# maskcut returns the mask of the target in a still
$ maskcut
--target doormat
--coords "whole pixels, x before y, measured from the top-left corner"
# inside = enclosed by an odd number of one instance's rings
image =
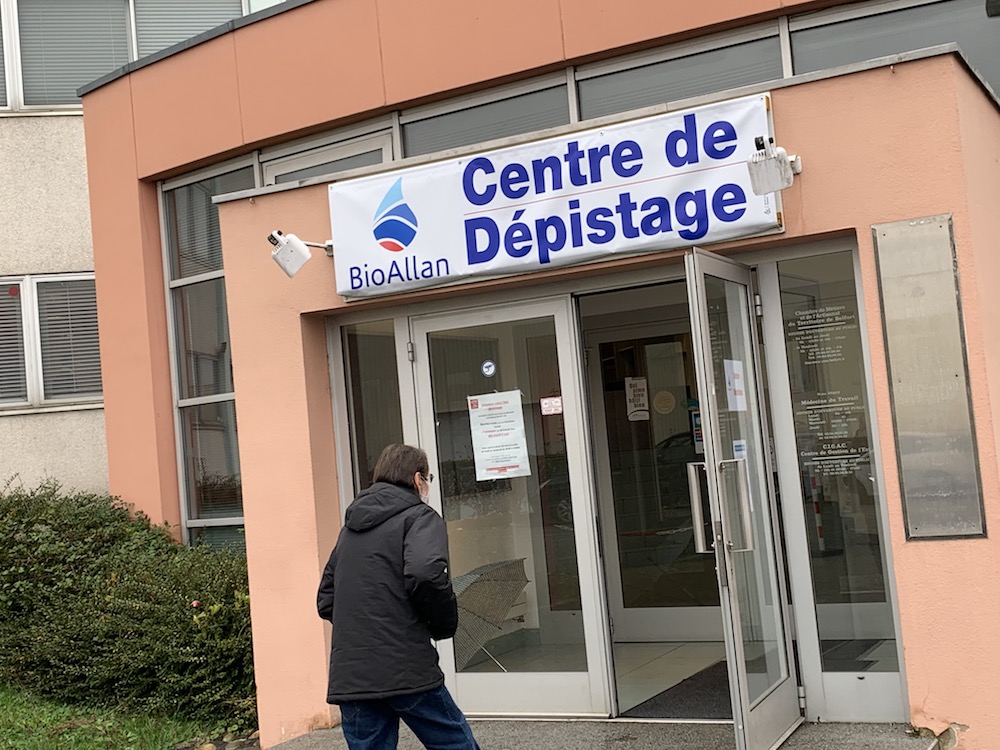
[[[730,695],[727,664],[722,660],[675,685],[622,714],[622,716],[632,718],[695,719],[733,719]]]

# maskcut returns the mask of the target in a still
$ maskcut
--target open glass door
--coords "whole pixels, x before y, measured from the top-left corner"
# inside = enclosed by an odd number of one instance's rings
[[[695,249],[685,256],[696,366],[704,426],[704,461],[688,464],[692,479],[701,471],[707,473],[712,536],[702,533],[707,525],[698,522],[703,500],[698,495],[699,481],[689,481],[697,548],[716,557],[738,749],[767,750],[776,746],[801,721],[780,574],[782,569],[775,523],[776,515],[762,415],[750,269],[727,259]]]
[[[460,626],[456,638],[439,646],[442,667],[461,707],[470,714],[609,715],[610,705],[603,609],[599,607],[595,535],[589,492],[579,362],[570,344],[575,340],[568,298],[411,319],[420,445],[427,451],[434,477],[430,502],[440,511],[448,527],[451,571],[459,603]]]

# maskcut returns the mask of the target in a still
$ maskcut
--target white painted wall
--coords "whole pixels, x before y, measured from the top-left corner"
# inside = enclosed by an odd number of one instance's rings
[[[57,481],[67,490],[82,490],[100,493],[108,491],[107,452],[104,427],[104,413],[102,409],[11,415],[0,415],[0,489],[9,483],[32,489],[44,480],[51,479]]]
[[[0,117],[0,276],[93,271],[93,258],[82,116],[77,114]],[[65,487],[98,492],[108,491],[107,455],[103,409],[90,409],[56,412],[0,411],[0,488],[10,480],[32,488],[44,479],[55,479]]]
[[[84,272],[94,270],[82,115],[38,115],[0,117],[0,275],[16,275],[30,273]]]

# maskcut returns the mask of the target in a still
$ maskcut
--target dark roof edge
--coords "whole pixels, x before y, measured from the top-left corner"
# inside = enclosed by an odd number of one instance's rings
[[[137,70],[243,27],[310,3],[316,0],[285,0],[278,4],[224,23],[176,44],[127,64],[79,88],[76,93],[81,97]]]

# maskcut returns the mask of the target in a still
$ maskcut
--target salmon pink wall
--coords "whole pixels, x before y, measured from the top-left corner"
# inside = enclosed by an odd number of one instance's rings
[[[906,573],[898,578],[899,594],[904,612],[913,620],[913,627],[905,634],[913,723],[940,731],[953,721],[971,726],[967,732],[959,732],[962,747],[985,750],[996,745],[997,697],[1000,693],[1000,602],[997,596],[997,573],[1000,569],[1000,545],[994,540],[1000,525],[1000,485],[996,433],[1000,420],[1000,299],[995,287],[1000,277],[998,190],[1000,186],[1000,111],[968,75],[956,76],[956,102],[960,128],[956,143],[940,144],[965,172],[967,211],[955,217],[955,238],[987,530],[994,538],[926,543],[897,544],[897,567]]]
[[[982,269],[998,227],[988,190],[996,191],[996,177],[988,165],[969,170],[961,157],[961,148],[981,148],[991,138],[995,152],[1000,119],[955,56],[944,56],[776,90],[772,93],[777,141],[803,158],[805,170],[783,197],[788,242],[849,230],[857,234],[877,396],[875,406],[882,438],[891,543],[895,561],[913,721],[940,731],[953,721],[971,725],[960,748],[988,750],[1000,672],[980,648],[997,637],[997,599],[982,589],[991,579],[968,571],[997,569],[1000,546],[989,540],[906,542],[894,454],[871,232],[871,224],[942,213],[953,213],[965,278]],[[326,678],[326,636],[311,608],[316,582],[340,522],[331,456],[349,447],[332,445],[327,362],[313,311],[341,311],[345,303],[335,293],[332,262],[319,251],[295,279],[285,279],[270,260],[262,239],[274,226],[294,227],[299,235],[322,239],[330,233],[326,187],[314,186],[220,205],[236,373],[237,402],[253,592],[255,637],[262,694],[262,728],[266,745],[305,729],[323,715],[321,700]],[[973,382],[984,458],[984,482],[994,524],[1000,503],[988,388],[983,370]],[[592,269],[576,267],[506,282],[485,282],[447,291],[450,296],[472,295],[503,284],[513,286],[592,273]],[[966,320],[979,352],[974,364],[997,363],[997,346],[985,350],[984,310]],[[851,144],[855,161],[867,167],[863,179],[844,167],[844,149],[837,144]],[[975,283],[965,285],[965,304],[977,307]],[[745,248],[774,242],[774,237],[726,246]],[[969,197],[982,189],[984,198],[970,210]],[[411,295],[413,302],[439,293]],[[352,311],[374,303],[352,303]],[[997,278],[997,260],[988,269]]]
[[[161,248],[155,186],[148,178],[181,172],[277,140],[463,89],[559,68],[582,57],[659,43],[707,25],[727,26],[738,17],[768,17],[810,4],[762,0],[694,5],[688,14],[641,6],[643,22],[631,26],[605,14],[606,3],[516,0],[513,9],[448,1],[428,18],[404,0],[317,0],[257,24],[250,24],[113,81],[84,96],[111,489],[158,520],[179,521],[178,492]],[[302,314],[339,310],[331,263],[320,254],[292,281],[281,276],[261,246],[264,235],[279,224],[311,238],[329,237],[326,191],[316,186],[225,204],[221,210],[236,387],[262,732],[265,747],[332,721],[324,701],[327,633],[312,611],[316,580],[339,526],[335,454],[329,385],[322,317]],[[850,230],[858,237],[875,383],[886,382],[870,225],[942,213],[953,213],[963,288],[988,521],[995,528],[1000,501],[994,425],[1000,420],[999,368],[1000,344],[988,330],[1000,317],[1000,300],[986,280],[998,278],[997,149],[1000,117],[954,56],[945,56],[774,90],[773,99],[778,142],[803,156],[806,169],[784,196],[785,241]],[[1000,636],[996,597],[972,571],[996,571],[1000,552],[990,539],[929,542],[905,542],[888,394],[878,387],[876,403],[913,720],[939,730],[952,721],[970,724],[963,747],[987,750],[1000,670],[980,649]],[[583,267],[512,282],[494,281],[410,298],[469,295],[490,288],[593,274]],[[298,54],[276,55],[275,35],[301,44]],[[658,257],[620,262],[621,267],[662,262]],[[508,19],[528,14],[533,24],[517,25]],[[864,174],[844,164],[849,150]],[[747,248],[776,241],[772,238],[742,243]]]
[[[242,143],[252,143],[281,135],[312,124],[330,122],[384,106],[386,102],[378,12],[372,0],[337,0],[333,2],[315,2],[306,7],[277,15],[265,23],[251,24],[232,35],[239,70],[238,93],[243,121]]]
[[[312,209],[325,195],[325,185],[310,189],[277,195],[265,201],[242,201],[231,206],[222,227],[240,452],[261,738],[265,747],[331,723],[331,710],[325,703],[327,657],[325,631],[314,607],[319,573],[334,542],[339,523],[332,413],[323,319],[301,317],[301,297],[334,300],[333,274],[323,274],[325,257],[313,259],[305,272],[289,281],[271,261],[265,238],[270,229],[247,234],[243,227],[278,222],[308,237],[328,235],[328,223]]]
[[[165,521],[177,530],[180,521],[169,358],[167,346],[163,266],[159,237],[159,217],[155,185],[138,182],[133,132],[131,84],[125,77],[93,93],[84,119],[89,180],[100,337],[110,491],[149,515],[156,522]]]
[[[988,539],[906,542],[894,445],[871,228],[872,224],[945,213],[953,214],[965,306],[973,392],[988,514],[996,524],[1000,501],[993,422],[989,402],[983,340],[989,337],[989,318],[982,317],[975,279],[1000,278],[995,256],[986,268],[976,266],[977,257],[988,255],[996,231],[997,165],[978,155],[996,154],[1000,116],[954,55],[882,68],[861,74],[773,92],[777,135],[784,147],[803,155],[807,167],[796,186],[782,197],[790,232],[812,232],[817,219],[834,225],[853,217],[857,227],[882,457],[912,723],[941,732],[952,722],[970,725],[957,747],[984,750],[991,747],[1000,677],[995,650],[983,651],[1000,636],[1000,603],[985,578],[972,572],[1000,569],[1000,545]],[[845,167],[845,151],[838,144],[849,144],[854,154],[861,148],[863,172]],[[975,228],[969,202],[978,204]]]
[[[459,0],[439,0],[432,5],[404,0],[316,0],[261,22],[247,25],[131,73],[135,99],[136,132],[135,143],[140,178],[161,176],[278,138],[395,108],[447,92],[563,68],[579,58],[607,55],[617,48],[648,47],[692,34],[832,3],[761,0],[658,4],[635,0],[613,5],[595,0],[512,0],[502,3],[472,3]]]

